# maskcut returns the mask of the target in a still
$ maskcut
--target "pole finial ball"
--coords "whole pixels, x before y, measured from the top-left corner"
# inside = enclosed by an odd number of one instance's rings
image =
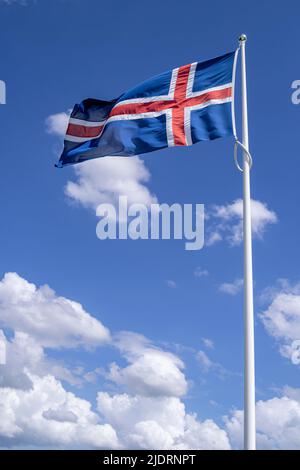
[[[243,42],[247,41],[247,37],[246,34],[242,34],[239,38],[240,43],[241,42]]]

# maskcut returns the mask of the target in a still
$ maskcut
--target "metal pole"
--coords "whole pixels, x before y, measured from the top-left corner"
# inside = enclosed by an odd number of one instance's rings
[[[252,258],[251,210],[250,181],[250,169],[249,160],[245,151],[243,154],[243,230],[244,252],[244,362],[244,450],[255,450],[256,446],[256,428],[255,405],[255,364],[254,341],[254,324],[253,301],[253,283]],[[245,45],[247,38],[244,34],[239,37],[241,53],[241,70],[242,92],[242,124],[243,144],[249,152],[248,131],[247,97],[246,74]]]

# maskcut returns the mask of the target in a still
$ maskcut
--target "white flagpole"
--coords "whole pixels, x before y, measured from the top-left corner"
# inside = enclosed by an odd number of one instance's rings
[[[254,341],[254,323],[253,300],[253,283],[252,260],[252,244],[251,221],[250,171],[250,162],[247,153],[243,151],[243,229],[244,251],[244,450],[256,450],[256,428],[255,405],[255,364]],[[241,70],[242,92],[242,142],[249,153],[248,128],[247,97],[245,46],[247,38],[243,33],[239,39],[241,54]]]

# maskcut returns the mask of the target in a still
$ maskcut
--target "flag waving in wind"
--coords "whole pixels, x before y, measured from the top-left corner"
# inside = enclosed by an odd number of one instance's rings
[[[152,78],[129,90],[113,101],[103,101],[95,99],[87,99],[75,106],[71,114],[65,138],[63,152],[57,166],[79,163],[94,158],[109,156],[130,156],[154,151],[166,147],[191,145],[200,141],[214,139],[233,134],[231,105],[232,95],[233,68],[235,51],[204,62],[197,62],[179,67]]]

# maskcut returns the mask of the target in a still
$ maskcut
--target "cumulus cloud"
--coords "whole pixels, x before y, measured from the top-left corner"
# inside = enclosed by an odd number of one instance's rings
[[[243,285],[243,279],[239,278],[237,279],[236,279],[231,283],[223,283],[219,286],[219,290],[224,293],[231,295],[235,295],[239,293],[242,289]]]
[[[259,401],[256,405],[257,437],[257,445],[259,449],[267,449],[296,450],[300,448],[300,404],[299,399],[292,398],[288,396],[282,396],[269,399],[265,401]],[[227,430],[232,444],[234,448],[242,448],[243,422],[243,413],[240,409],[233,412],[231,417],[227,417],[225,421]]]
[[[48,347],[73,347],[77,346],[90,347],[99,345],[109,340],[110,337],[108,329],[104,327],[102,323],[85,311],[80,303],[74,301],[61,296],[57,296],[54,291],[47,286],[38,287],[21,277],[16,273],[6,273],[0,283],[0,325],[17,331],[21,331],[28,334],[37,341],[38,344]]]
[[[157,202],[156,197],[151,194],[149,190],[145,185],[150,179],[150,174],[143,162],[139,157],[112,157],[108,158],[102,158],[88,161],[83,164],[76,165],[74,169],[76,177],[75,181],[68,181],[65,190],[66,195],[72,200],[80,204],[86,208],[91,208],[95,210],[102,203],[108,203],[113,204],[116,208],[120,196],[127,196],[128,205],[135,203],[141,203],[148,207],[153,203]]]
[[[219,241],[224,240],[228,241],[232,245],[238,245],[242,242],[243,236],[243,203],[242,199],[236,199],[233,203],[225,205],[215,205],[209,215],[210,224],[208,232],[207,243],[208,246],[212,245]],[[275,223],[278,221],[276,213],[268,208],[266,204],[260,201],[251,199],[252,223],[252,232],[254,237],[261,239],[267,226]]]
[[[224,429],[210,419],[202,421],[194,414],[187,411],[183,399],[188,389],[183,363],[179,357],[158,347],[142,335],[129,332],[123,332],[112,336],[111,343],[116,346],[125,365],[112,364],[106,372],[101,368],[96,368],[91,374],[100,374],[112,380],[117,390],[109,393],[105,390],[99,390],[97,396],[97,409],[93,409],[91,403],[66,390],[58,378],[65,380],[64,375],[70,373],[64,365],[51,361],[45,352],[44,330],[35,328],[36,318],[44,326],[47,317],[51,348],[76,347],[81,346],[81,330],[75,335],[73,328],[66,329],[66,324],[73,324],[73,318],[68,309],[62,308],[63,301],[47,288],[38,288],[16,275],[4,277],[0,284],[0,316],[6,326],[15,332],[8,340],[2,332],[1,341],[5,344],[7,368],[5,364],[0,364],[0,448],[23,448],[29,446],[36,448],[87,449],[226,449],[242,447],[243,411],[235,410],[225,418]],[[298,449],[300,445],[300,390],[285,385],[282,396],[256,403],[258,449]],[[298,311],[299,286],[290,286],[285,282],[280,289],[292,299],[283,298],[284,304],[275,301],[282,292],[273,292],[272,304],[276,311],[285,312],[294,322]],[[59,306],[64,333],[57,342],[52,339],[51,318],[56,322],[57,316],[51,317],[50,309],[45,313],[45,303],[50,302],[52,310]],[[202,351],[198,351],[198,361],[208,371],[219,371],[220,366]],[[281,320],[275,322],[276,335],[286,338],[293,336],[291,331]],[[75,321],[85,329],[89,327],[91,315],[87,314],[89,319],[86,325],[84,316],[75,317]],[[9,324],[4,307],[8,309],[11,319]],[[203,340],[208,348],[212,347],[212,342]],[[94,345],[94,336],[86,340]],[[83,374],[85,369],[81,368],[78,372]]]
[[[147,396],[135,394],[99,392],[97,396],[97,412],[93,411],[90,403],[65,390],[60,382],[51,375],[40,377],[29,374],[32,387],[26,390],[9,387],[0,387],[0,447],[28,446],[67,449],[93,448],[98,449],[138,448],[145,449],[229,449],[230,445],[226,432],[211,420],[199,421],[196,416],[186,412],[184,403],[176,396]]]
[[[298,284],[295,286],[287,286],[283,288],[275,293],[271,303],[267,309],[260,314],[260,317],[269,334],[279,339],[287,340],[300,339],[300,285]]]
[[[98,409],[101,416],[115,428],[119,429],[119,435],[123,436],[125,448],[162,449],[229,449],[230,445],[225,431],[220,428],[213,422],[209,420],[202,422],[198,421],[195,416],[186,413],[184,405],[178,397],[149,397],[131,396],[127,394],[119,394],[111,395],[105,392],[100,392],[97,397]]]
[[[108,332],[100,322],[85,312],[80,304],[58,296],[48,287],[39,288],[14,273],[7,273],[0,283],[0,317],[2,324],[12,332],[8,340],[1,330],[1,341],[6,353],[5,364],[0,364],[0,448],[23,448],[29,446],[35,448],[81,449],[156,448],[186,449],[199,448],[229,448],[230,444],[225,432],[212,421],[200,422],[195,415],[188,414],[181,399],[188,390],[187,381],[183,372],[184,364],[176,355],[157,347],[146,337],[130,332],[124,332],[114,335],[110,344],[114,344],[127,364],[121,367],[115,363],[110,365],[108,375],[100,366],[88,374],[83,366],[71,371],[58,361],[49,358],[45,348],[79,347],[85,342],[89,345],[105,343],[109,337]],[[59,379],[72,383],[77,373],[92,381],[100,374],[109,379],[119,388],[126,388],[126,393],[109,394],[105,391],[98,391],[98,411],[93,411],[91,403],[66,390]]]
[[[130,364],[122,368],[114,363],[110,366],[109,379],[120,385],[124,385],[128,391],[145,396],[183,396],[187,391],[188,385],[183,372],[184,364],[178,357],[171,353],[154,347],[145,337],[129,332],[123,332],[116,337],[116,343],[123,355]]]
[[[6,364],[6,338],[2,330],[0,330],[0,365]]]
[[[295,388],[287,385],[283,387],[283,395],[296,401],[300,403],[300,388]]]
[[[116,206],[120,196],[127,196],[128,204],[137,203],[141,203],[148,207],[152,204],[157,203],[156,197],[150,191],[146,185],[150,179],[150,173],[141,159],[137,156],[128,158],[124,157],[118,157],[102,158],[88,161],[83,164],[74,165],[75,179],[68,181],[65,187],[65,193],[70,200],[81,205],[86,208],[96,210],[99,204],[104,203],[109,203]],[[45,120],[46,130],[48,133],[62,138],[65,134],[68,122],[70,111],[66,112],[62,112],[51,115]]]
[[[0,433],[2,442],[8,446],[17,442],[27,445],[48,446],[58,448],[119,448],[119,442],[115,431],[110,424],[100,424],[98,415],[92,411],[90,403],[77,397],[72,393],[66,392],[60,383],[52,376],[40,377],[29,375],[33,386],[28,390],[20,390],[9,388],[0,388],[0,408],[1,412]]]
[[[166,449],[219,448],[228,449],[230,445],[225,432],[210,420],[200,422],[195,415],[188,414],[181,399],[186,393],[188,388],[187,381],[183,372],[184,364],[176,355],[157,347],[145,337],[131,332],[123,332],[113,337],[113,342],[128,364],[122,367],[115,363],[110,366],[107,377],[119,387],[126,389],[126,393],[116,393],[111,395],[101,390],[98,395],[98,413],[92,410],[91,403],[65,390],[58,378],[72,382],[76,376],[60,363],[49,359],[44,348],[79,347],[85,341],[94,345],[94,332],[90,338],[90,329],[97,330],[100,323],[75,303],[75,315],[73,301],[59,297],[48,287],[39,288],[14,273],[7,273],[0,284],[0,316],[2,324],[14,331],[13,337],[7,340],[2,332],[1,338],[7,353],[7,363],[0,366],[0,443],[1,447],[72,448],[162,448]],[[103,369],[97,368],[88,375],[104,374]],[[52,328],[59,322],[60,334]],[[74,323],[79,325],[74,331]],[[84,374],[84,367],[79,373]]]
[[[294,363],[299,363],[300,315],[300,283],[291,286],[287,280],[280,280],[279,287],[275,288],[267,289],[267,295],[265,292],[262,300],[269,300],[269,304],[267,308],[258,315],[269,334],[269,335],[276,339],[279,345],[279,350],[282,356],[289,358],[293,361],[294,356],[298,361]]]
[[[213,420],[209,419],[202,422],[199,422],[194,415],[187,414],[185,421],[185,432],[182,441],[177,446],[178,449],[214,450],[231,450],[231,445],[228,436],[225,430],[221,429]]]
[[[32,388],[32,383],[28,375],[29,371],[34,374],[41,376],[51,374],[56,377],[67,382],[72,385],[81,385],[83,381],[82,378],[75,374],[58,359],[51,359],[46,355],[43,347],[32,337],[26,333],[19,331],[15,331],[13,337],[9,340],[4,337],[6,356],[6,360],[0,367],[0,386],[9,387],[26,390]]]
[[[55,409],[51,408],[47,409],[48,410],[43,411],[42,416],[47,419],[49,420],[53,420],[59,422],[66,422],[77,423],[78,421],[78,417],[73,411],[65,409],[64,407],[60,406]]]
[[[219,449],[242,448],[243,411],[234,409],[225,419],[223,428],[210,419],[202,421],[194,414],[187,411],[183,399],[189,389],[182,360],[174,354],[159,347],[142,335],[130,332],[124,332],[112,335],[109,345],[114,344],[120,354],[122,365],[113,362],[108,369],[97,368],[89,373],[92,381],[99,374],[112,381],[117,390],[109,393],[104,389],[97,391],[97,409],[93,409],[91,403],[66,390],[60,380],[72,379],[75,373],[47,356],[45,348],[80,347],[85,342],[90,345],[106,344],[108,336],[103,337],[103,325],[84,310],[80,304],[58,296],[48,287],[39,288],[14,273],[8,273],[0,283],[0,318],[3,326],[14,332],[7,337],[1,332],[0,339],[5,351],[5,364],[0,364],[0,448],[23,448],[29,446],[36,448],[81,449]],[[300,449],[300,389],[284,386],[281,396],[258,402],[256,406],[257,420],[257,441],[259,449]],[[269,333],[283,344],[299,337],[300,300],[300,283],[292,286],[285,280],[276,289],[268,289],[269,305],[260,316]],[[198,351],[197,358],[204,372],[222,372],[218,363],[213,361],[204,351]],[[212,350],[213,342],[203,337],[203,344]],[[59,321],[60,335],[54,328]],[[78,373],[86,372],[83,367]]]
[[[68,112],[62,112],[51,115],[47,118],[45,122],[46,128],[46,132],[50,134],[56,135],[60,137],[64,137],[65,136],[71,111],[71,110]]]

